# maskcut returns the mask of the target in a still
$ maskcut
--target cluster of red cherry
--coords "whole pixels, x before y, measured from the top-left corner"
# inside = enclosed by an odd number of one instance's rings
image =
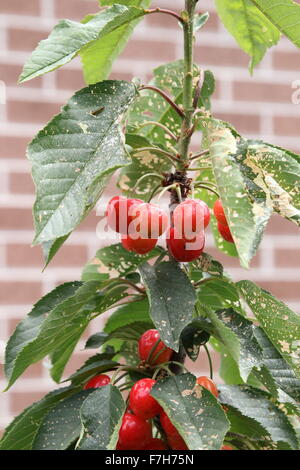
[[[159,237],[167,230],[167,235],[166,237],[168,250],[177,261],[182,262],[189,262],[198,258],[203,251],[205,243],[205,235],[204,231],[210,221],[210,211],[206,203],[201,200],[187,199],[183,202],[177,205],[172,215],[172,227],[169,226],[169,219],[167,213],[158,206],[150,203],[146,203],[139,199],[131,199],[121,196],[116,196],[109,201],[106,212],[108,226],[117,232],[121,234],[121,241],[123,246],[126,250],[141,254],[145,254],[152,250],[156,245]],[[225,240],[233,242],[233,240],[226,219],[221,201],[217,200],[214,206],[214,212],[218,222],[218,228],[220,233]]]
[[[188,450],[187,446],[175,427],[159,404],[150,394],[152,388],[157,381],[150,378],[143,378],[135,383],[130,392],[128,402],[128,409],[124,415],[119,433],[119,439],[117,445],[117,450]],[[142,365],[146,365],[155,366],[169,361],[173,353],[172,349],[168,348],[160,339],[159,331],[152,329],[146,331],[140,338],[138,346],[139,356]],[[96,388],[106,385],[110,383],[110,377],[104,374],[92,378],[83,389]],[[152,437],[152,432],[151,419],[159,417],[160,423],[165,435],[165,440]],[[209,390],[216,397],[218,397],[218,391],[216,386],[213,381],[204,376],[197,379],[197,384],[202,386]],[[229,446],[224,445],[221,450],[234,450]]]

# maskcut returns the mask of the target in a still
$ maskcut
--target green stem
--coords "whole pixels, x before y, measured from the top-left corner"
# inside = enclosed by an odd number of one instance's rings
[[[210,379],[213,380],[213,367],[211,357],[208,349],[205,343],[203,346],[206,352],[208,359],[209,363],[210,375]]]

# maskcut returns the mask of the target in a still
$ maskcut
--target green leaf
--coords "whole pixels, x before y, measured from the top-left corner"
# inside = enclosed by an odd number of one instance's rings
[[[247,386],[237,386],[221,385],[219,388],[220,395],[219,396],[221,403],[228,405],[236,409],[245,416],[253,419],[259,423],[266,431],[271,438],[276,443],[286,443],[292,449],[297,449],[298,447],[297,439],[293,428],[284,413],[280,410],[268,399],[268,395],[264,392]]]
[[[227,407],[226,415],[230,422],[230,432],[243,436],[247,437],[251,440],[258,441],[268,441],[267,445],[271,445],[268,434],[262,425],[257,421],[247,416],[245,416],[236,409],[231,407]],[[271,447],[272,450],[276,450]]]
[[[236,138],[232,132],[224,123],[212,119],[207,125],[206,129],[215,179],[228,223],[237,249],[242,267],[248,268],[250,261],[254,255],[260,242],[265,227],[270,217],[272,211],[268,208],[264,202],[259,203],[251,201],[248,195],[245,180],[237,162],[233,157],[237,152],[237,142]]]
[[[144,10],[132,7],[128,7],[121,5],[115,5],[95,15],[87,23],[83,23],[67,20],[61,20],[54,28],[49,37],[45,40],[41,41],[25,65],[19,80],[20,84],[21,83],[56,69],[69,62],[81,52],[84,47],[94,44],[98,40],[104,38],[110,33],[138,18],[145,14]]]
[[[300,47],[299,23],[300,19],[300,5],[295,2],[291,0],[280,0],[280,3],[276,0],[251,0],[257,7],[270,21],[280,31],[285,35],[298,47]]]
[[[200,349],[202,345],[206,344],[210,337],[210,334],[206,331],[203,328],[202,322],[200,322],[196,319],[188,325],[182,332],[181,337],[182,344],[188,356],[191,360],[196,361],[199,355]]]
[[[300,378],[299,348],[300,342],[300,320],[299,316],[283,303],[275,298],[270,294],[260,288],[251,281],[239,281],[237,286],[254,314],[258,320],[262,328],[272,343],[281,355],[294,371],[297,377]]]
[[[104,273],[108,271],[109,275],[114,275],[118,273],[123,276],[136,270],[137,267],[143,262],[159,256],[163,252],[163,248],[157,247],[149,253],[145,255],[139,255],[132,252],[129,252],[123,248],[121,243],[113,245],[98,250],[95,257],[85,267],[81,278],[85,281],[90,281],[92,280],[97,281],[103,280]]]
[[[28,147],[28,156],[32,163],[32,173],[37,189],[36,201],[34,207],[34,214],[36,233],[34,244],[55,240],[69,234],[87,214],[93,207],[103,190],[108,178],[116,169],[126,165],[128,161],[124,148],[118,122],[132,101],[136,93],[134,85],[126,82],[106,81],[83,89],[76,93],[63,108],[61,113],[52,119],[46,127],[40,131]],[[104,110],[96,116],[90,113],[99,108]]]
[[[101,347],[107,340],[109,336],[109,335],[103,332],[99,332],[90,336],[85,345],[85,349],[96,349]]]
[[[122,26],[115,29],[104,37],[101,37],[97,40],[90,43],[81,49],[80,54],[83,66],[83,70],[85,81],[90,84],[106,79],[110,73],[113,62],[117,58],[124,48],[133,31],[139,20],[134,20],[136,21],[127,22]],[[118,0],[118,4],[126,5],[126,7],[131,7],[148,8],[152,0],[136,0],[120,1]],[[117,2],[103,2],[102,5],[112,5]]]
[[[31,450],[37,432],[40,426],[42,421],[49,411],[58,403],[76,392],[77,388],[66,387],[47,394],[44,398],[28,407],[18,416],[17,416],[7,428],[0,442],[0,450]]]
[[[178,263],[174,261],[170,261],[151,266],[147,262],[138,267],[148,295],[150,306],[150,315],[152,320],[159,332],[162,340],[166,345],[176,351],[179,349],[179,341],[180,335],[185,326],[191,322],[193,315],[196,297],[193,287],[185,273],[183,272]]]
[[[197,289],[197,294],[198,302],[202,305],[210,308],[214,310],[225,308],[232,308],[242,313],[243,311],[240,302],[239,292],[234,284],[226,279],[208,278],[203,279],[203,283]]]
[[[151,394],[160,404],[183,439],[191,450],[219,450],[223,442],[225,435],[229,428],[229,423],[224,412],[216,398],[208,391],[204,388],[196,384],[196,378],[190,374],[180,374],[182,375],[172,376],[158,381],[151,390]]]
[[[36,435],[32,446],[33,450],[66,450],[75,440],[79,438],[81,430],[80,409],[84,401],[92,392],[91,390],[85,390],[75,394],[61,401],[48,412],[41,424]]]
[[[91,357],[74,373],[67,379],[64,381],[71,381],[73,385],[80,385],[86,382],[95,375],[115,369],[119,364],[115,361],[113,359],[116,354],[113,350],[113,352],[107,352],[95,355]]]
[[[196,32],[198,31],[205,25],[209,18],[209,13],[207,12],[205,13],[196,15],[194,19],[194,31]]]
[[[121,327],[137,322],[152,323],[149,314],[149,305],[148,298],[140,301],[131,303],[127,305],[121,307],[117,309],[111,314],[106,323],[104,329],[105,333],[110,333]]]
[[[77,449],[82,450],[110,450],[115,449],[118,439],[118,435],[122,420],[123,415],[125,411],[125,404],[121,394],[116,386],[109,385],[99,388],[87,398],[83,404],[81,410],[81,419],[83,427],[83,433],[77,445]]]
[[[215,0],[217,12],[225,26],[235,39],[241,48],[251,57],[250,70],[252,72],[254,67],[262,60],[267,50],[278,42],[280,38],[280,34],[278,30],[256,7],[251,0],[232,0],[229,2],[225,0]]]

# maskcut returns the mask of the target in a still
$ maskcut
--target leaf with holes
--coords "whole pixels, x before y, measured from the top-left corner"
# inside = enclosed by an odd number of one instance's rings
[[[123,415],[125,411],[125,404],[120,392],[115,386],[107,385],[93,392],[84,402],[81,409],[81,420],[83,428],[83,432],[77,445],[77,449],[82,450],[110,450],[115,449],[118,439],[118,435],[122,420]]]
[[[178,352],[180,335],[185,326],[191,322],[193,315],[196,298],[194,289],[190,281],[177,262],[171,261],[169,262],[163,262],[157,265],[151,266],[147,263],[142,264],[139,269],[142,279],[145,285],[149,300],[150,306],[150,315],[153,322],[160,334],[162,341],[169,347]]]
[[[284,413],[275,406],[268,398],[268,394],[260,390],[246,386],[237,386],[221,385],[219,388],[220,395],[219,396],[221,403],[228,405],[238,410],[241,414],[258,422],[266,431],[272,440],[276,443],[284,443],[294,450],[298,448],[297,438],[294,430]]]
[[[241,48],[251,57],[250,70],[252,72],[254,67],[260,62],[266,53],[267,49],[278,43],[280,36],[280,32],[259,9],[255,6],[251,0],[232,0],[229,2],[225,0],[215,0],[217,12],[225,26],[235,39]]]
[[[151,390],[151,394],[159,403],[162,407],[179,433],[186,443],[189,449],[196,450],[219,450],[222,444],[226,433],[229,429],[229,423],[223,410],[216,398],[208,391],[204,388],[196,384],[196,378],[192,375],[188,373],[170,377],[161,380],[156,383]]]
[[[251,281],[240,281],[236,284],[252,311],[258,320],[262,328],[274,346],[285,360],[291,367],[294,371],[297,377],[300,378],[300,365],[299,356],[300,334],[300,317],[284,304],[268,293],[260,288]]]

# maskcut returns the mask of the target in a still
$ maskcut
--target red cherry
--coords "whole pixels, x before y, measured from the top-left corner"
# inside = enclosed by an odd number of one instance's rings
[[[150,423],[128,412],[124,414],[121,426],[119,433],[119,440],[117,446],[119,450],[140,450],[144,448],[152,437],[152,429]]]
[[[92,388],[96,388],[104,386],[109,384],[111,380],[110,377],[104,374],[99,374],[101,375],[98,375],[89,380],[85,386],[84,385],[84,390],[86,390]]]
[[[188,199],[178,205],[174,211],[173,216],[173,221],[175,229],[185,238],[194,238],[198,233],[202,233],[209,223],[210,219],[210,212],[208,207],[204,201],[200,200]]]
[[[234,240],[231,233],[230,229],[228,225],[224,225],[219,222],[218,223],[218,230],[220,234],[227,242],[234,243]]]
[[[175,228],[171,228],[167,235],[167,243],[168,249],[172,255],[177,261],[182,262],[188,262],[192,261],[196,259],[200,256],[203,251],[205,243],[205,236],[203,231],[198,236],[191,240],[184,239]]]
[[[163,440],[156,438],[152,438],[148,443],[143,449],[144,450],[167,450],[168,448],[164,442]]]
[[[157,239],[138,238],[136,239],[131,238],[129,235],[122,235],[121,242],[123,247],[128,251],[134,252],[138,254],[146,254],[155,248],[155,247],[157,243]]]
[[[189,450],[185,442],[179,434],[177,436],[173,435],[167,437],[168,443],[172,450]]]
[[[167,436],[179,434],[176,428],[172,423],[166,413],[163,411],[160,416],[160,421],[163,428]]]
[[[169,224],[168,217],[167,213],[158,206],[148,203],[144,203],[132,207],[132,212],[133,220],[129,227],[128,233],[133,237],[137,234],[144,238],[157,238],[163,234],[167,229]]]
[[[221,449],[222,450],[233,450],[233,448],[232,447],[227,445],[223,445]]]
[[[201,376],[197,378],[197,384],[202,386],[208,390],[216,397],[218,397],[218,390],[215,384],[212,380],[205,376]]]
[[[165,432],[167,437],[168,443],[173,450],[188,450],[188,448],[185,443],[185,442],[178,432],[177,430],[168,417],[165,412],[162,412],[160,416],[160,421],[163,428]]]
[[[159,404],[150,394],[151,389],[156,382],[155,380],[148,378],[143,379],[135,383],[130,392],[129,399],[129,406],[135,415],[145,420],[150,419],[159,414],[162,410]]]
[[[222,203],[220,199],[218,199],[215,203],[213,208],[214,214],[215,216],[218,221],[219,222],[224,225],[228,225],[228,224],[223,207]]]
[[[109,202],[105,214],[107,218],[107,222],[110,227],[117,232],[125,234],[129,233],[128,232],[128,227],[134,218],[132,214],[134,207],[144,202],[139,199],[128,199],[123,196],[114,196]]]
[[[141,360],[147,362],[149,356],[152,349],[160,338],[160,335],[158,331],[154,329],[150,329],[143,333],[143,334],[140,338],[138,345],[139,356]],[[165,346],[165,345],[161,340],[152,352],[149,363],[153,365],[157,365],[169,361],[172,355],[173,350]]]

